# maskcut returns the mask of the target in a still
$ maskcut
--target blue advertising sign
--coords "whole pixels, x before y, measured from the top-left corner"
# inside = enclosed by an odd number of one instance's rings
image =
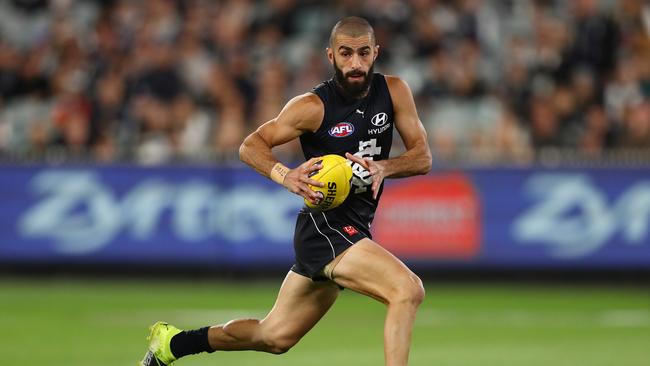
[[[484,209],[483,240],[483,251],[481,261],[493,264],[597,267],[650,267],[650,171],[642,169],[596,169],[579,171],[578,170],[522,170],[476,171],[469,173],[479,190]]]
[[[15,167],[0,168],[0,263],[91,263],[130,264],[167,263],[247,267],[290,265],[293,261],[292,241],[296,214],[303,200],[246,167],[170,167],[148,168],[128,166],[89,167]],[[482,267],[615,268],[650,268],[650,171],[642,169],[564,169],[556,170],[491,168],[451,172],[438,172],[422,177],[388,181],[373,229],[376,239],[401,258],[426,266],[441,265]]]
[[[248,169],[178,167],[170,168],[105,167],[92,169],[5,167],[0,177],[2,207],[0,211],[0,223],[3,233],[0,243],[0,259],[24,262],[59,261],[134,263],[162,262],[246,265],[280,261],[290,263],[293,257],[292,246],[295,213],[299,210],[302,200]]]

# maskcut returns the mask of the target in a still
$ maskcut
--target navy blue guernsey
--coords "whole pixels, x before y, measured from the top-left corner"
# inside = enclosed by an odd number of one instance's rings
[[[306,159],[329,154],[343,155],[347,152],[360,157],[375,160],[383,160],[389,157],[392,141],[394,118],[392,101],[385,78],[382,74],[374,73],[367,97],[360,99],[350,99],[341,94],[333,78],[314,87],[313,91],[324,103],[324,116],[318,131],[308,132],[300,136],[301,145]],[[372,196],[372,178],[368,176],[368,172],[355,162],[352,166],[353,174],[351,191],[345,202],[340,206],[327,212],[327,216],[346,222],[370,236],[369,229],[383,189],[383,183],[376,201]],[[301,212],[311,212],[309,208],[305,206]]]

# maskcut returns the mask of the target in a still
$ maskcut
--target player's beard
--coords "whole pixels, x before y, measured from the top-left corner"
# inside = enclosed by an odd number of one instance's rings
[[[334,59],[333,65],[335,72],[335,80],[341,90],[348,96],[355,99],[359,99],[365,96],[368,90],[373,77],[374,61],[366,74],[361,71],[350,71],[344,75],[342,70],[337,65]],[[360,76],[363,75],[363,78],[361,82],[349,82],[347,77],[354,76]]]

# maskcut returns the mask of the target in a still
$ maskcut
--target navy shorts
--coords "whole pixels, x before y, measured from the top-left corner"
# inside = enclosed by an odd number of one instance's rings
[[[323,268],[337,256],[360,240],[371,237],[368,229],[339,219],[335,216],[322,211],[304,212],[298,214],[294,238],[295,263],[290,270],[314,280],[327,280],[323,273]]]

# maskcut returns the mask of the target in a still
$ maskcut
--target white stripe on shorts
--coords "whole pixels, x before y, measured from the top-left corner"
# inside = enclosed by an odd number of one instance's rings
[[[318,226],[311,212],[309,214],[317,230],[320,234],[326,238],[332,250],[333,258],[333,259],[336,258],[335,251],[333,246],[329,238],[324,234],[321,231],[318,227]]]
[[[321,212],[324,218],[326,223],[329,228],[335,231],[340,235],[347,241],[351,244],[354,245],[354,243],[352,242],[347,238],[339,231],[333,228],[329,225],[328,221],[324,212]]]

